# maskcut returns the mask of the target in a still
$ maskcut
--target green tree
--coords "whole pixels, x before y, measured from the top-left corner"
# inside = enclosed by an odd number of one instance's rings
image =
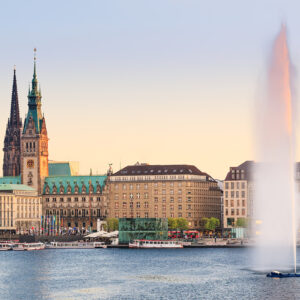
[[[175,218],[168,218],[168,229],[174,230],[178,228],[177,225],[177,219]]]
[[[215,231],[216,228],[220,226],[220,220],[216,218],[212,217],[210,218],[202,218],[202,221],[205,223],[204,228],[207,230],[211,231]]]
[[[240,227],[247,228],[248,224],[248,220],[245,218],[238,218],[236,223],[236,227]]]
[[[116,218],[108,218],[107,221],[107,228],[109,232],[118,230],[119,226],[119,220]]]
[[[188,223],[188,221],[184,218],[180,217],[182,218],[178,218],[177,221],[177,228],[180,230],[185,230],[189,228]]]

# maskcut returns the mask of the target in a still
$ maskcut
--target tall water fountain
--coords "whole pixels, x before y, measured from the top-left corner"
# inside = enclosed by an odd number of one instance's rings
[[[257,119],[257,134],[258,140],[257,144],[258,156],[256,161],[260,161],[255,168],[255,185],[254,198],[256,222],[257,251],[255,253],[255,267],[264,270],[287,270],[293,268],[296,273],[296,217],[294,171],[294,120],[293,116],[294,108],[291,85],[291,66],[286,35],[286,29],[284,25],[274,42],[267,75],[266,90],[258,106]]]

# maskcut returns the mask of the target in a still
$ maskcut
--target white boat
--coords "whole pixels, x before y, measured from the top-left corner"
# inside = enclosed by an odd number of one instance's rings
[[[49,249],[88,249],[103,248],[107,248],[107,246],[102,242],[80,242],[77,241],[73,242],[51,242],[51,243],[46,245],[46,248]]]
[[[45,244],[43,243],[37,242],[39,243],[20,243],[13,245],[12,249],[15,251],[26,251],[41,250],[45,249]]]
[[[5,251],[12,250],[12,245],[11,243],[3,242],[4,243],[0,243],[0,251]]]
[[[183,244],[181,242],[168,240],[135,240],[131,243],[129,243],[129,248],[147,248],[145,249],[152,248],[159,248],[157,249],[166,248],[183,248]]]

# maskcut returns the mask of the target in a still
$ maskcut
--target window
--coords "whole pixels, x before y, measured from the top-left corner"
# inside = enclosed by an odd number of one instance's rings
[[[239,213],[239,209],[236,209],[236,214],[238,217]]]
[[[117,202],[115,202],[115,208],[118,209],[119,207],[119,203]]]
[[[178,210],[182,210],[182,205],[178,205]]]
[[[236,188],[239,189],[240,187],[240,182],[236,182]]]
[[[174,194],[174,190],[172,188],[170,191],[171,196],[172,195]]]
[[[97,197],[97,202],[100,202],[101,200],[101,198],[99,197]]]
[[[119,199],[119,195],[117,194],[115,194],[114,197],[115,200],[118,200]]]
[[[228,191],[225,191],[225,198],[228,198]]]
[[[156,195],[158,195],[158,190],[156,188],[154,191],[155,196]]]
[[[182,213],[178,213],[178,217],[182,217]]]
[[[166,209],[166,205],[163,205],[162,208],[163,211],[167,210]]]
[[[130,208],[133,208],[133,202],[130,202]]]
[[[125,202],[123,202],[122,207],[124,209],[128,208],[127,207],[127,203]]]
[[[126,190],[126,184],[123,184],[123,190]]]
[[[166,194],[166,190],[164,188],[162,191],[162,194]]]
[[[231,215],[234,215],[234,209],[231,209]]]
[[[156,188],[158,187],[158,183],[156,181],[154,184],[155,189]]]
[[[133,194],[131,192],[129,196],[132,201],[133,198]]]
[[[180,197],[178,197],[178,202],[181,203],[182,202],[182,198]]]
[[[239,198],[239,191],[236,191],[236,198]]]
[[[227,181],[225,184],[225,189],[229,189],[229,183]]]
[[[244,217],[245,213],[245,209],[242,209],[242,214]]]
[[[140,199],[140,193],[137,193],[137,199]]]
[[[226,209],[225,214],[227,217],[228,215],[228,209]]]
[[[52,201],[55,202],[56,202],[56,198],[52,198]]]
[[[242,191],[242,198],[245,198],[245,191]]]
[[[148,189],[148,184],[144,184],[144,189]]]
[[[148,199],[148,193],[144,193],[144,199]]]
[[[49,202],[49,198],[46,198],[46,202]]]
[[[71,198],[67,198],[67,201],[70,202],[71,202]]]
[[[243,182],[241,183],[242,189],[245,189],[245,182]]]
[[[174,197],[170,197],[170,202],[174,202]]]
[[[86,198],[84,197],[82,197],[82,202],[85,202],[86,200]]]
[[[234,182],[231,182],[231,189],[234,189]]]
[[[231,191],[231,198],[234,198],[234,191]]]
[[[140,208],[140,202],[137,202],[136,205],[137,208]]]
[[[64,198],[60,198],[60,202],[64,202]],[[76,202],[76,197],[75,200]],[[78,202],[78,197],[77,200]]]
[[[245,200],[242,200],[242,206],[245,207]]]
[[[234,200],[231,200],[230,202],[230,206],[233,207],[234,205]]]
[[[148,218],[149,217],[149,213],[147,212],[145,212],[145,218]]]
[[[155,205],[154,208],[156,212],[158,209],[158,205]]]
[[[122,197],[124,201],[126,198],[126,193],[125,194],[124,192]]]
[[[189,205],[191,204],[187,205],[187,209],[190,210],[191,210],[191,205]]]
[[[173,211],[174,209],[174,205],[170,205],[170,210]]]
[[[137,190],[141,189],[140,188],[140,184],[137,184],[136,187]]]
[[[228,200],[225,200],[225,206],[228,207]]]
[[[154,200],[156,202],[158,202],[158,197],[155,197]]]
[[[131,185],[129,187],[131,191],[133,188],[133,184],[129,184]]]
[[[237,205],[239,208],[240,204],[240,200],[237,200]]]
[[[145,208],[148,208],[149,206],[148,202],[145,202],[144,205]]]
[[[178,189],[178,194],[182,194],[182,190],[180,189]]]

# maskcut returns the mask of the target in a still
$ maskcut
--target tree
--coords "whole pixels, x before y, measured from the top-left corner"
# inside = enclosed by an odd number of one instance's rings
[[[182,218],[178,218],[177,221],[177,228],[180,230],[185,230],[189,228],[188,223],[188,221],[184,218],[180,217]]]
[[[116,218],[108,218],[107,221],[107,228],[109,232],[118,230],[119,226],[119,220]]]
[[[205,222],[204,228],[207,230],[211,231],[215,231],[216,228],[220,226],[220,222],[219,219],[212,217],[210,218],[202,218],[202,221]]]
[[[236,227],[238,227],[247,228],[248,222],[249,221],[245,218],[238,218],[236,223]]]
[[[178,228],[177,225],[177,219],[175,218],[168,218],[168,229],[174,230]]]

